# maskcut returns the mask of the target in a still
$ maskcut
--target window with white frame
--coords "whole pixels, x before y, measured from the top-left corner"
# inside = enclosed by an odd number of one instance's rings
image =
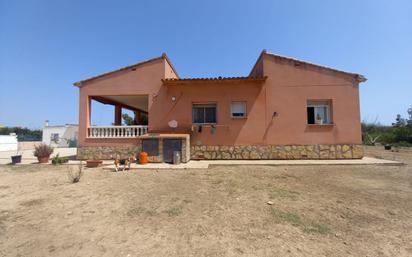
[[[326,124],[330,124],[332,123],[331,116],[331,101],[327,100],[309,100],[307,104],[307,123],[310,124],[320,124],[318,125]]]
[[[242,101],[235,101],[231,103],[231,117],[234,118],[245,118],[246,116],[246,102]]]
[[[192,123],[197,124],[212,124],[217,123],[217,111],[216,104],[193,104],[192,109]]]

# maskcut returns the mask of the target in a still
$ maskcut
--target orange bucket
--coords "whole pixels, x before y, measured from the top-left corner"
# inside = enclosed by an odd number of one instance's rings
[[[141,152],[139,155],[139,164],[147,164],[148,162],[148,154],[145,152]]]

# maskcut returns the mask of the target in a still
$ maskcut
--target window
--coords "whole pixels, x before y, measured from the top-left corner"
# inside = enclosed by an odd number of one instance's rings
[[[331,107],[330,101],[308,101],[307,108],[307,120],[308,124],[321,124],[319,125],[326,124],[331,124],[330,105]]]
[[[234,118],[245,118],[246,116],[246,102],[232,102],[231,105],[231,117]]]
[[[55,143],[58,143],[59,141],[59,134],[57,133],[51,133],[51,141]]]
[[[192,113],[192,122],[195,124],[204,124],[217,123],[216,104],[193,104]]]

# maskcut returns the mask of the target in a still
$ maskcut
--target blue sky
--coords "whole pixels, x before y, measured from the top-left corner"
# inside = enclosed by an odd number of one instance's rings
[[[52,124],[78,123],[78,89],[72,86],[72,82],[156,56],[166,51],[182,77],[247,75],[262,49],[272,52],[364,75],[369,79],[360,86],[362,119],[371,122],[377,120],[384,124],[390,124],[398,113],[405,115],[408,107],[412,106],[412,1],[360,0],[330,1],[326,0],[230,1],[141,1],[19,0],[12,1],[0,0],[0,125],[40,128],[44,120],[49,119]],[[95,110],[100,120],[111,119],[113,113],[104,113],[104,107]]]

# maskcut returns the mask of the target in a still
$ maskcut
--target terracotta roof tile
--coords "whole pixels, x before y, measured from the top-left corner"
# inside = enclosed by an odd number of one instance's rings
[[[291,57],[283,56],[281,55],[268,52],[264,49],[256,62],[257,63],[262,56],[264,54],[277,58],[290,61],[294,63],[296,67],[300,64],[304,64],[308,65],[322,69],[343,74],[345,74],[353,77],[359,81],[360,82],[365,82],[367,79],[363,75],[340,70],[326,66],[312,63],[310,62],[297,59]],[[255,64],[254,68],[257,65]]]
[[[261,82],[265,81],[267,77],[255,77],[249,76],[229,77],[224,77],[218,76],[220,77],[199,78],[172,78],[162,79],[163,84],[174,84],[198,82],[202,83],[205,82],[217,82],[215,83],[224,82]]]

